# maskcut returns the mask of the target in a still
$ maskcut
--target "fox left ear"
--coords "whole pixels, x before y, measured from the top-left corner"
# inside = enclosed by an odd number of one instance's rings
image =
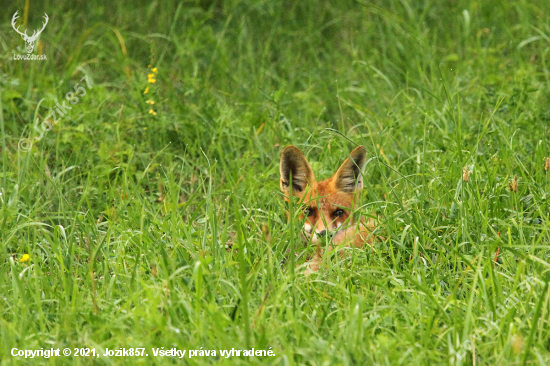
[[[295,196],[300,194],[305,190],[307,185],[311,185],[315,182],[315,178],[311,168],[306,158],[299,149],[291,145],[286,147],[281,154],[280,169],[280,173],[281,179],[280,183],[281,189],[284,193],[290,191],[290,181],[292,178],[292,191]]]
[[[366,150],[364,146],[359,146],[351,152],[349,157],[344,162],[337,171],[334,176],[335,180],[336,188],[343,192],[350,193],[363,189],[363,180],[362,173],[366,163]]]

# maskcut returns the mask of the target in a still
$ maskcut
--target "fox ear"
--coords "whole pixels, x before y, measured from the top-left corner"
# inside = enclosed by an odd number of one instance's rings
[[[283,151],[281,155],[280,168],[280,173],[281,177],[280,186],[283,192],[289,192],[290,181],[292,178],[292,189],[294,193],[303,192],[305,189],[307,184],[312,184],[315,180],[312,169],[303,153],[297,148],[293,146],[287,146]]]
[[[362,173],[366,163],[366,150],[364,146],[359,146],[353,150],[334,175],[336,188],[342,192],[351,193],[362,189],[363,185],[363,180]]]

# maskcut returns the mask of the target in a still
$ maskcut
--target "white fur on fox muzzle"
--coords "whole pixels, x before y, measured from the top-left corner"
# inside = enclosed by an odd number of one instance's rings
[[[306,222],[304,225],[304,230],[307,236],[310,237],[312,232],[312,226],[308,223]]]

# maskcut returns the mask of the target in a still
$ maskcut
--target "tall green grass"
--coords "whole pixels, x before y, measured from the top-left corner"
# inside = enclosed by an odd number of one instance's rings
[[[13,54],[24,54],[23,41],[9,25],[14,12],[25,13],[26,2],[19,0],[3,5],[0,15],[0,121],[2,144],[0,228],[0,355],[1,364],[166,364],[179,360],[152,356],[151,347],[197,349],[273,349],[275,358],[185,357],[185,364],[363,365],[456,364],[545,364],[550,362],[549,251],[550,174],[543,158],[550,156],[550,3],[546,1],[356,1],[352,2],[280,1],[45,1],[28,5],[28,18],[18,20],[30,33],[40,26],[44,11],[50,19],[34,52],[46,54],[48,61],[13,61]],[[279,154],[285,145],[296,144],[307,156],[318,178],[330,177],[356,144],[364,144],[369,153],[361,213],[379,217],[379,232],[385,239],[343,257],[326,252],[327,269],[305,277],[304,258],[314,252],[299,239],[299,221],[288,221],[279,187]],[[94,84],[66,116],[26,153],[18,149],[19,139],[38,136],[33,127],[87,74]],[[64,357],[28,360],[10,356],[12,349],[94,348],[102,354],[105,349],[146,347],[148,358]],[[502,317],[495,315],[511,294],[519,300]],[[455,355],[476,332],[480,335],[459,360]],[[148,83],[147,74],[156,66],[156,84]],[[493,324],[483,317],[493,312]],[[25,253],[32,259],[19,262]]]

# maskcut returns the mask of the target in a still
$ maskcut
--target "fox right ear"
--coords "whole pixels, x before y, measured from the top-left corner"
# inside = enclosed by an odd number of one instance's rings
[[[351,193],[362,189],[363,185],[363,178],[362,173],[366,164],[366,150],[364,146],[359,146],[353,150],[335,174],[335,179],[336,187],[343,192]]]
[[[304,191],[307,185],[313,183],[315,180],[312,169],[303,153],[297,148],[293,146],[287,146],[283,151],[281,155],[280,168],[280,174],[281,178],[280,185],[282,191],[287,193],[290,189],[290,181],[292,178],[292,189],[295,194]]]

